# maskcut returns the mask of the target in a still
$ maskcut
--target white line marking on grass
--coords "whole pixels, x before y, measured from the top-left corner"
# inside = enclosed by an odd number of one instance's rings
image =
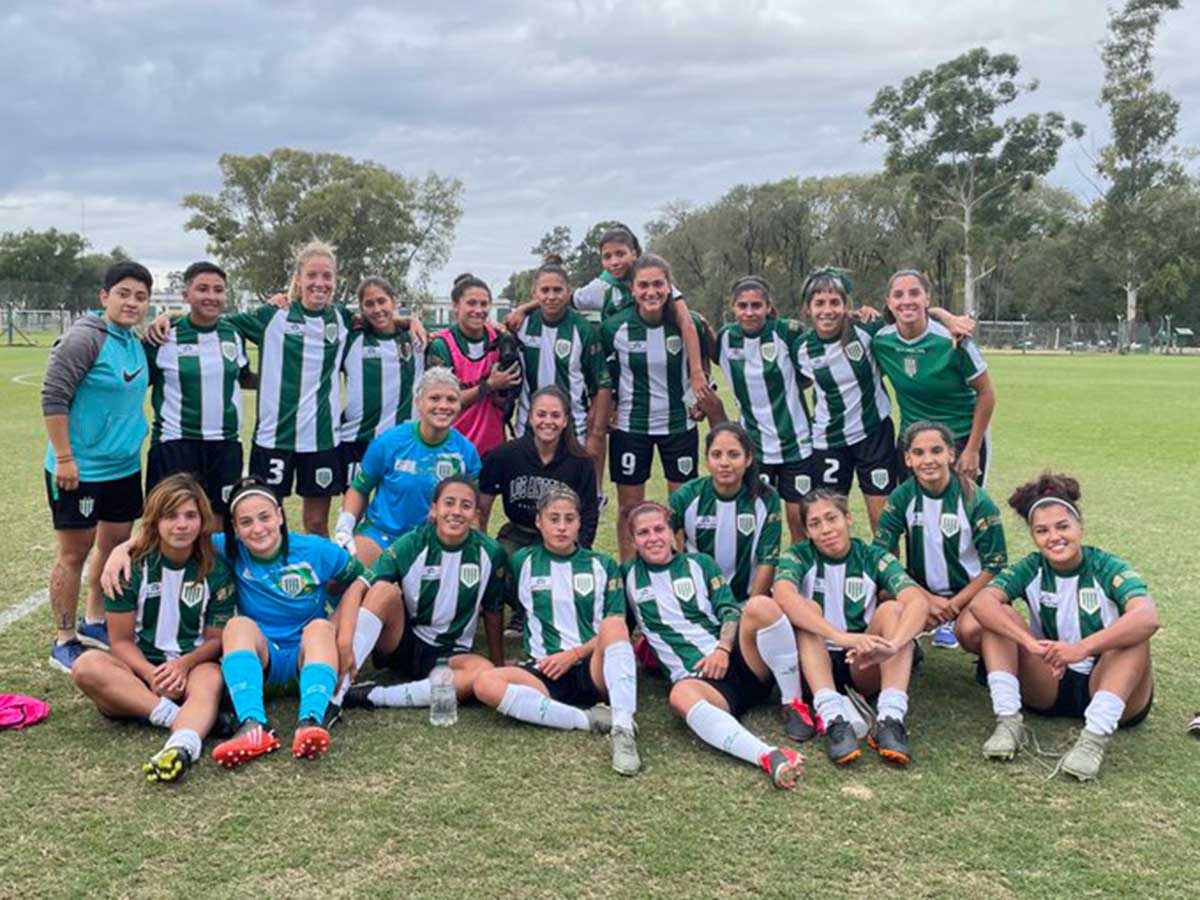
[[[15,605],[0,612],[0,634],[4,633],[10,627],[48,602],[49,596],[48,589],[43,589],[30,595]]]
[[[34,372],[24,373],[11,378],[12,382],[23,386],[36,387],[40,387],[40,382],[41,372]],[[32,383],[27,380],[25,380],[36,376],[40,381],[37,383]]]

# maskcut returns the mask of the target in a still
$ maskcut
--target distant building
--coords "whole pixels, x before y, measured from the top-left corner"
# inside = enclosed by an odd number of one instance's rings
[[[455,320],[452,304],[449,297],[435,297],[431,304],[426,304],[421,311],[421,319],[427,326],[440,327],[452,324]],[[490,310],[490,320],[499,324],[511,311],[513,305],[506,299],[496,297],[493,301]]]

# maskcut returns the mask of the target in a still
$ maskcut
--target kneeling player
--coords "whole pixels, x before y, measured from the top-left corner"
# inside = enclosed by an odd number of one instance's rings
[[[76,684],[107,717],[144,719],[171,732],[165,746],[142,767],[149,781],[175,781],[201,756],[202,741],[216,719],[222,688],[221,672],[216,663],[221,651],[221,630],[235,610],[235,590],[231,572],[214,551],[209,535],[215,517],[205,493],[190,475],[174,475],[161,480],[148,496],[140,532],[131,545],[132,571],[126,585],[113,592],[106,602],[112,654],[92,649],[81,655],[70,672]]]
[[[846,764],[862,755],[848,699],[840,692],[850,685],[869,697],[877,694],[877,719],[868,736],[868,744],[887,760],[905,765],[912,761],[905,725],[915,638],[929,613],[926,597],[892,554],[850,536],[850,519],[846,498],[825,488],[807,494],[801,506],[809,540],[798,544],[781,556],[774,588],[776,601],[799,632],[801,668],[814,696],[815,709],[824,722],[827,753],[835,763]],[[892,602],[880,602],[880,587],[896,599]]]
[[[557,486],[540,499],[535,523],[543,541],[518,551],[511,561],[517,599],[525,614],[523,646],[531,661],[520,666],[495,669],[481,673],[474,687],[477,699],[520,721],[566,730],[587,730],[612,733],[612,766],[619,774],[632,775],[641,767],[633,733],[636,704],[635,660],[625,621],[626,607],[620,572],[614,560],[577,545],[581,522],[581,499],[569,488]],[[596,705],[610,698],[612,710]]]
[[[670,708],[706,743],[767,771],[775,785],[789,790],[803,773],[803,757],[789,748],[769,745],[744,728],[736,717],[769,697],[773,678],[780,688],[789,729],[800,691],[797,650],[793,629],[770,598],[754,597],[740,610],[713,559],[703,554],[675,554],[669,510],[649,501],[634,508],[629,517],[636,557],[623,567],[627,602],[632,606],[639,625],[674,683],[669,696]]]

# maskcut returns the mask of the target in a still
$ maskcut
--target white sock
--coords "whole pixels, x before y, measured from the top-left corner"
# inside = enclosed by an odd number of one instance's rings
[[[105,624],[106,620],[104,616],[94,617],[85,614],[84,619],[85,624],[94,625]]]
[[[890,718],[903,723],[908,709],[908,694],[904,691],[896,689],[883,689],[880,693],[876,705],[878,719]]]
[[[613,726],[632,729],[637,702],[636,666],[632,646],[627,640],[608,645],[603,655],[603,675],[608,691],[612,714]]]
[[[202,741],[200,735],[192,729],[179,729],[171,734],[165,744],[163,749],[175,747],[184,749],[189,755],[192,762],[196,762],[200,758],[202,751]]]
[[[987,681],[995,716],[1020,714],[1021,709],[1021,701],[1019,681],[1015,675],[1009,672],[1001,670],[987,673]]]
[[[418,681],[398,684],[387,686],[377,686],[368,693],[368,699],[377,706],[390,707],[426,707],[430,706],[431,688],[430,682],[428,678]]]
[[[509,684],[497,709],[500,713],[527,723],[563,730],[589,730],[588,716],[581,709],[553,700],[531,687],[523,685]]]
[[[831,688],[824,688],[816,691],[813,698],[813,704],[817,713],[823,720],[826,727],[836,718],[841,717],[849,723],[853,721],[852,716],[851,705],[846,697]]]
[[[781,693],[782,702],[785,706],[801,696],[798,654],[794,630],[786,617],[781,617],[768,626],[759,630],[755,636],[755,642],[759,653],[773,674]]]
[[[1084,713],[1086,729],[1094,734],[1108,736],[1115,733],[1125,709],[1125,702],[1112,692],[1101,690],[1094,694]]]
[[[161,697],[154,709],[149,716],[149,720],[151,724],[164,728],[170,728],[180,711],[180,707],[173,701],[166,697]]]
[[[695,734],[711,746],[754,765],[758,765],[761,758],[773,749],[744,728],[732,715],[701,699],[687,712],[686,723]]]
[[[360,608],[358,615],[353,642],[353,650],[356,669],[360,669],[377,642],[383,627],[383,623],[375,614],[368,610]],[[350,680],[348,676],[343,678],[339,687],[331,699],[333,703],[340,704],[350,686]]]

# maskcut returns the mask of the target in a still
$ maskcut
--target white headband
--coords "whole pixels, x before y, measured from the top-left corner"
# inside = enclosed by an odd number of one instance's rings
[[[278,498],[272,493],[265,489],[257,487],[250,487],[238,493],[235,503],[230,506],[231,513],[234,505],[244,499],[253,496],[260,496],[269,499],[278,507],[279,503]]]
[[[1035,501],[1030,507],[1027,513],[1027,521],[1031,522],[1033,513],[1038,507],[1050,504],[1056,504],[1066,507],[1076,519],[1081,521],[1081,516],[1077,508],[1068,501],[1061,498],[1050,496],[1045,496]]]

